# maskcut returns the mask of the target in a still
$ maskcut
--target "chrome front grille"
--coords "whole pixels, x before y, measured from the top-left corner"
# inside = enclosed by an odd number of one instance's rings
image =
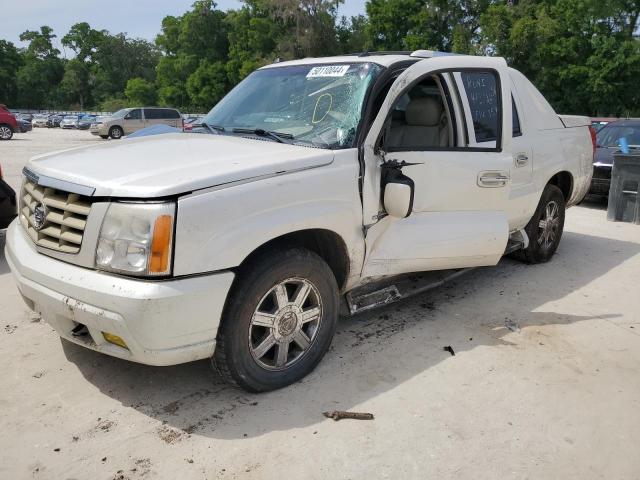
[[[79,252],[81,246],[86,223],[91,207],[89,198],[74,193],[70,193],[48,187],[43,187],[25,179],[20,193],[20,222],[37,245],[60,252],[74,254]]]

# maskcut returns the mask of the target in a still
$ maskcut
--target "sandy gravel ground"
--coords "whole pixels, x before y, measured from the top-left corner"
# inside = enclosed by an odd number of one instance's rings
[[[378,478],[553,479],[639,479],[640,471],[640,226],[607,222],[602,205],[596,202],[569,210],[565,234],[556,257],[547,265],[529,266],[505,259],[495,268],[478,269],[447,286],[382,310],[343,320],[330,352],[312,375],[290,388],[263,395],[250,395],[222,384],[205,361],[174,367],[156,368],[127,363],[61,341],[48,325],[26,309],[12,281],[4,256],[0,254],[0,478],[7,479],[234,479],[365,479]],[[98,141],[86,132],[37,130],[0,144],[0,160],[11,184],[19,185],[19,172],[30,154]],[[336,409],[374,413],[375,421],[333,421],[322,417],[323,411]],[[455,357],[442,349],[452,345]]]

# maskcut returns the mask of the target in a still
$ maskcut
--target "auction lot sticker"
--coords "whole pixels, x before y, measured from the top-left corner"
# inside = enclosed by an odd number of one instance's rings
[[[307,78],[330,77],[340,77],[344,76],[349,69],[350,65],[328,65],[326,66],[322,66],[314,67],[310,70],[306,76]]]

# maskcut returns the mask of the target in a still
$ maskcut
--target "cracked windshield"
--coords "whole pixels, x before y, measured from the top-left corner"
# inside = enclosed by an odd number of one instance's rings
[[[378,65],[367,63],[352,64],[284,66],[259,70],[250,75],[213,108],[202,122],[219,132],[233,133],[234,129],[246,134],[249,129],[260,136],[278,137],[290,143],[335,149],[352,147],[361,117],[363,102],[370,85],[381,69]]]

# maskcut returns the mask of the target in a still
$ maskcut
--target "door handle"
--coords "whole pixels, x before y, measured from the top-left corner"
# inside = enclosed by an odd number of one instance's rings
[[[487,171],[485,172],[480,172],[478,175],[478,186],[482,187],[491,188],[502,187],[506,186],[510,178],[510,176],[505,172]]]
[[[522,167],[527,165],[529,160],[528,156],[524,153],[520,153],[516,155],[515,160],[515,166],[518,167]]]

